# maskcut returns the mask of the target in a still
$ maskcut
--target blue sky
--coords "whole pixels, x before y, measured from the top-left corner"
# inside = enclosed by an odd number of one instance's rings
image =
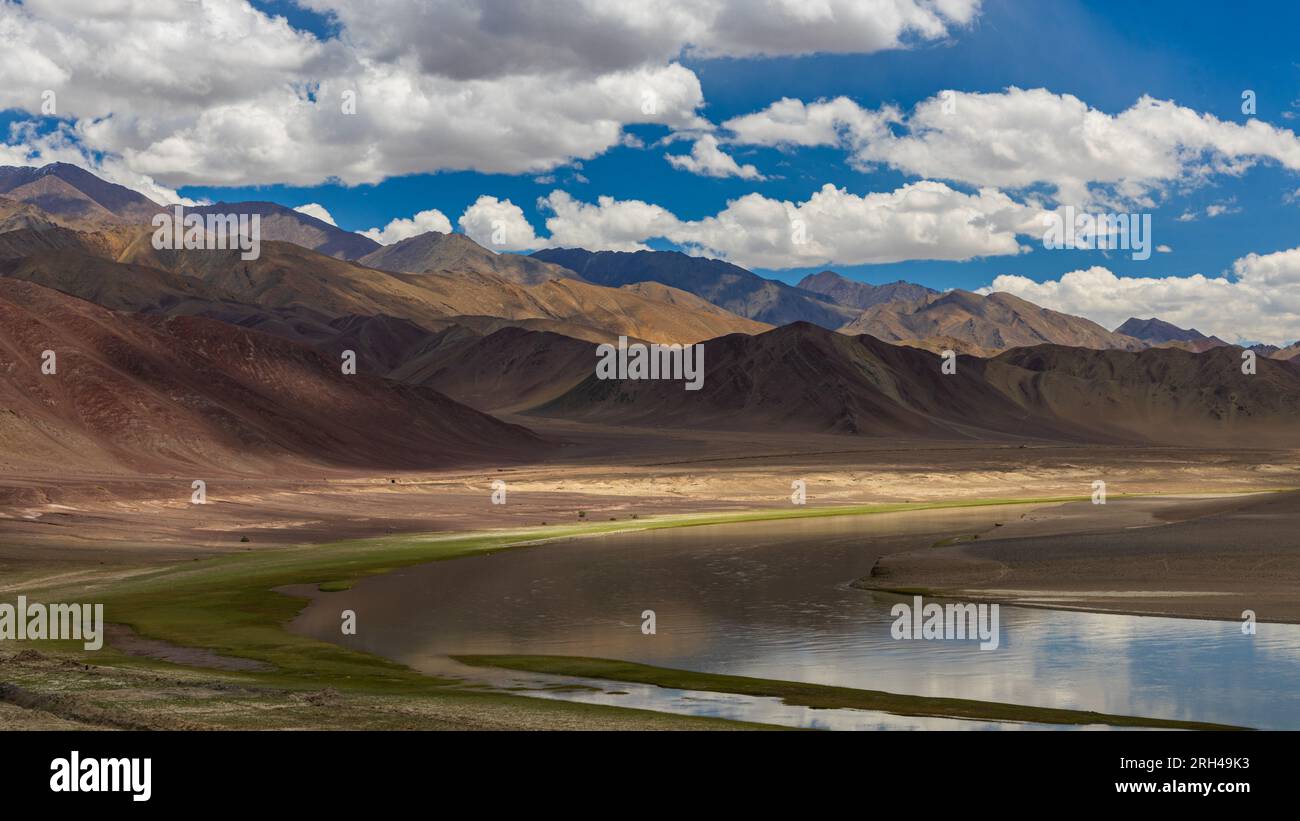
[[[604,4],[599,23],[579,24],[583,0],[557,0],[557,27],[519,1],[497,4],[505,16],[453,21],[452,3],[393,3],[384,14],[345,0],[252,2],[255,20],[237,22],[233,42],[272,55],[254,76],[229,67],[230,47],[214,49],[206,75],[202,25],[175,48],[193,59],[193,83],[160,94],[169,79],[119,80],[114,86],[71,85],[78,114],[41,118],[30,103],[9,106],[0,124],[35,123],[38,135],[58,133],[104,175],[147,192],[210,201],[269,200],[293,207],[316,202],[344,229],[362,231],[435,209],[452,226],[484,196],[507,202],[532,238],[504,251],[545,246],[552,236],[597,247],[677,247],[734,261],[788,283],[825,266],[869,283],[906,279],[940,289],[996,287],[1112,325],[1130,313],[1152,314],[1238,339],[1288,340],[1300,336],[1300,306],[1276,297],[1279,285],[1300,282],[1297,222],[1300,157],[1293,132],[1300,123],[1300,58],[1293,44],[1300,11],[1285,4],[1243,3],[1230,10],[1188,9],[1185,3],[949,0],[937,30],[901,27],[894,47],[846,46],[837,29],[871,40],[884,25],[846,12],[853,4],[830,2],[841,18],[826,26],[776,21],[776,39],[725,13],[701,22],[693,41],[673,41],[664,26],[620,20],[617,2]],[[1081,199],[1079,207],[1151,213],[1156,253],[1138,260],[1126,252],[1046,249],[1029,225],[1032,215]],[[838,124],[839,142],[798,145],[729,128],[729,120],[760,115],[785,97],[811,107],[842,96],[864,120],[898,109],[884,134]],[[1058,136],[1042,122],[1074,103],[1118,125],[1144,96],[1174,104],[1133,131],[1103,134],[1105,161],[1076,171],[1068,148],[1030,160],[1035,142]],[[834,220],[812,225],[827,246],[822,259],[764,247],[769,217],[727,211],[740,198],[760,194],[754,208],[801,207],[828,184],[848,196]],[[326,119],[317,100],[348,86],[362,59],[432,88],[358,127]],[[996,223],[992,238],[942,237],[874,255],[871,250],[919,225],[912,211],[900,216],[870,196],[892,197],[917,185],[937,186],[945,203],[941,223]],[[646,82],[688,101],[673,113],[642,122],[606,100],[585,124],[580,113],[605,85],[645,66],[665,72]],[[310,122],[336,130],[312,145],[267,136],[302,125],[276,113],[275,84],[311,88]],[[685,155],[702,135],[716,135],[721,151],[763,179],[709,176],[669,165],[664,154]],[[439,109],[463,87],[466,95],[496,95],[519,116],[496,112],[467,137]],[[47,0],[0,7],[0,14],[25,15],[35,42],[43,24],[63,35],[95,36]],[[923,107],[949,88],[960,94],[952,141],[926,146]],[[547,224],[558,211],[538,201],[560,191],[577,205],[595,205],[601,197],[648,207],[621,215],[579,207],[562,229]],[[1028,186],[985,170],[1009,149],[1017,163],[1043,166]],[[986,127],[1012,129],[1000,145],[965,117],[980,94],[999,104]],[[1175,170],[1150,174],[1122,159],[1133,139]],[[26,145],[33,161],[63,157],[28,133],[10,132],[10,157]],[[854,244],[857,225],[880,208],[890,217]],[[75,80],[80,68],[48,49],[43,54]],[[209,0],[215,8],[241,15],[245,0]],[[1213,134],[1191,150],[1201,118],[1210,118]],[[1058,185],[1076,177],[1089,185],[1070,199]],[[239,108],[240,118],[206,122],[222,106]],[[1044,91],[1038,100],[1011,99],[1012,88]],[[1254,91],[1256,112],[1243,114],[1242,92]],[[679,226],[671,239],[654,233],[665,220]],[[611,122],[618,139],[591,137]],[[381,89],[387,73],[356,85]],[[913,0],[924,16],[931,0]],[[619,50],[637,52],[621,66]]]
[[[684,61],[699,75],[708,103],[705,113],[715,122],[749,113],[784,95],[807,100],[845,95],[869,107],[888,101],[908,107],[945,89],[996,92],[1012,85],[1072,94],[1109,113],[1123,111],[1144,94],[1173,101],[1226,120],[1241,120],[1242,90],[1257,92],[1257,118],[1291,129],[1295,125],[1282,117],[1300,97],[1300,53],[1295,46],[1295,32],[1300,29],[1300,7],[1248,2],[1230,16],[1188,12],[1186,4],[1174,2],[1052,2],[1047,4],[986,0],[977,24],[944,43],[872,54]],[[572,182],[573,173],[557,172],[558,185],[534,183],[535,176],[451,172],[411,175],[372,186],[180,188],[186,196],[216,200],[265,199],[292,206],[318,201],[342,227],[360,231],[431,207],[456,216],[483,193],[514,201],[541,233],[545,216],[530,204],[559,186],[581,199],[602,195],[659,203],[682,218],[699,218],[719,211],[729,200],[755,190],[778,199],[803,200],[827,181],[857,193],[894,189],[909,177],[888,169],[863,174],[849,167],[841,150],[828,148],[800,151],[760,148],[737,153],[737,158],[781,178],[758,182],[708,178],[666,168],[659,151],[619,148],[580,164],[585,183]],[[938,289],[982,287],[1001,272],[1043,279],[1097,263],[1117,272],[1148,276],[1222,272],[1245,253],[1280,251],[1300,244],[1300,204],[1283,203],[1283,195],[1300,187],[1296,173],[1264,166],[1177,197],[1153,211],[1155,241],[1174,249],[1141,262],[1103,251],[1035,252],[1013,258],[995,257],[959,262],[923,260],[873,265],[830,265],[840,273],[872,283],[906,278]],[[337,30],[322,17],[279,2],[257,4],[278,15],[288,12],[295,25],[329,36]],[[1227,200],[1236,211],[1207,221],[1177,222],[1182,213]],[[754,268],[766,276],[793,282],[823,266],[781,270]],[[648,142],[669,133],[667,128],[633,127]]]

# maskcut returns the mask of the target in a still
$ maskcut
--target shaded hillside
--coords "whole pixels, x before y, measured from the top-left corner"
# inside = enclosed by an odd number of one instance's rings
[[[1240,347],[1216,347],[1201,353],[1158,347],[1138,352],[1093,350],[1049,345],[1008,351],[987,362],[987,381],[1033,414],[1051,416],[1094,431],[1129,431],[1148,439],[1179,444],[1238,441],[1259,446],[1294,440],[1300,432],[1300,370],[1288,363],[1258,358],[1256,375],[1243,375]]]
[[[60,466],[67,469],[177,471],[200,478],[212,472],[276,472],[283,476],[327,466],[378,468],[414,468],[526,458],[544,445],[532,434],[465,407],[431,389],[399,385],[365,375],[343,376],[338,362],[300,344],[197,317],[143,317],[120,314],[32,283],[0,278],[0,456],[7,468]],[[57,353],[57,374],[41,374],[43,350]]]
[[[41,209],[31,204],[16,200],[0,197],[0,234],[23,229],[28,229],[39,232],[57,227],[58,223],[54,217]]]
[[[472,407],[487,411],[512,411],[544,404],[564,394],[593,373],[596,360],[596,345],[553,333],[508,327],[484,336],[444,338],[394,371],[391,376],[404,382],[430,386]]]
[[[1069,431],[1049,420],[1037,420],[981,380],[981,360],[962,359],[956,375],[943,375],[940,357],[916,349],[890,345],[867,336],[849,337],[805,323],[794,323],[757,336],[732,335],[704,343],[704,383],[700,391],[687,391],[680,380],[600,380],[593,374],[563,396],[533,411],[537,414],[606,423],[713,429],[812,431],[867,435],[954,438],[1001,436],[1067,435]]]
[[[892,345],[865,335],[850,338],[801,322],[752,337],[735,335],[705,342],[704,383],[700,391],[686,391],[681,380],[600,380],[592,373],[566,394],[531,411],[539,415],[602,423],[690,429],[807,431],[943,439],[978,438],[1157,443],[1180,445],[1275,445],[1300,441],[1300,365],[1260,358],[1256,375],[1241,374],[1241,348],[1221,347],[1199,354],[1162,347],[1133,352],[1047,345],[1010,350],[992,359],[959,357],[956,374],[941,374],[940,357],[915,348]]]

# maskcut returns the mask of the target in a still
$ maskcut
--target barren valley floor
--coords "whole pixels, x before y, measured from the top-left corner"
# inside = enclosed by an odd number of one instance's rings
[[[996,531],[954,532],[939,546],[882,557],[869,587],[947,592],[1034,605],[1235,619],[1244,595],[1257,603],[1261,621],[1300,622],[1300,604],[1291,593],[1300,577],[1300,552],[1290,541],[1297,513],[1293,495],[1260,493],[1300,487],[1294,452],[881,440],[833,436],[772,436],[708,432],[665,434],[648,430],[600,428],[529,419],[529,425],[560,445],[551,462],[365,476],[355,472],[263,478],[233,475],[145,477],[25,475],[0,479],[0,593],[110,601],[110,611],[151,639],[244,656],[243,630],[275,632],[278,650],[258,659],[275,673],[224,670],[124,653],[119,645],[92,659],[56,646],[0,660],[8,690],[0,699],[0,724],[7,726],[246,726],[336,726],[323,706],[338,700],[355,706],[358,726],[480,727],[525,726],[696,726],[704,720],[445,689],[429,700],[427,678],[386,662],[358,661],[350,651],[284,641],[278,633],[303,603],[269,592],[282,583],[337,580],[457,555],[438,546],[475,539],[473,550],[496,549],[520,541],[685,523],[1045,500],[1030,516],[997,523]],[[248,598],[251,623],[211,633],[204,597]],[[191,505],[190,482],[207,481],[207,505]],[[1096,480],[1106,482],[1109,506],[1088,503]],[[806,482],[807,505],[794,506],[789,499],[795,480]],[[491,504],[492,481],[505,481],[506,504]],[[359,689],[338,685],[350,676],[382,682]],[[179,609],[174,592],[195,584],[187,609]],[[1172,498],[1144,507],[1130,498],[1149,495]],[[1271,536],[1242,543],[1233,536],[1259,531]],[[445,534],[424,542],[407,534]]]

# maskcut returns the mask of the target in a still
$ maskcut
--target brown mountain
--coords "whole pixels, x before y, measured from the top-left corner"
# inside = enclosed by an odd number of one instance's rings
[[[383,247],[379,243],[361,234],[345,230],[312,216],[275,203],[260,201],[230,203],[221,202],[210,205],[184,208],[184,213],[213,214],[244,214],[260,216],[260,239],[292,243],[333,258],[354,260]]]
[[[544,444],[526,429],[502,423],[427,388],[398,385],[375,377],[342,374],[339,361],[287,340],[196,317],[142,317],[117,313],[32,283],[0,278],[0,443],[0,457],[6,469],[68,468],[176,472],[199,479],[220,472],[299,474],[324,467],[418,468],[460,463],[511,461],[536,453]],[[57,373],[41,374],[42,351],[56,353]],[[188,496],[188,479],[177,493]]]
[[[1281,360],[1290,360],[1294,359],[1300,355],[1300,342],[1296,342],[1288,346],[1281,348],[1269,356],[1271,358]]]
[[[469,273],[492,274],[515,283],[530,285],[553,279],[581,279],[575,273],[561,266],[517,254],[497,254],[479,245],[464,234],[430,231],[388,246],[383,246],[357,259],[362,265],[383,270],[404,273]]]
[[[66,163],[55,163],[40,167],[0,167],[0,194],[11,200],[37,207],[56,223],[67,228],[104,231],[119,226],[147,226],[157,213],[173,213],[173,206],[161,205],[126,187],[105,181],[88,171]],[[260,214],[260,235],[263,240],[290,242],[336,258],[355,259],[382,247],[378,243],[360,234],[342,229],[311,216],[275,203],[253,201],[185,207],[184,214]],[[4,230],[4,208],[0,205],[0,230]]]
[[[1109,331],[1092,321],[1043,308],[1007,293],[995,293],[985,296],[962,290],[955,290],[942,294],[931,295],[922,300],[884,303],[869,308],[852,322],[839,329],[842,333],[853,335],[866,333],[883,340],[934,351],[949,349],[980,356],[987,356],[1007,349],[1049,343],[1087,348],[1137,350],[1147,347],[1143,341]]]
[[[721,260],[690,256],[676,251],[596,252],[576,249],[545,249],[534,253],[532,257],[568,268],[590,282],[616,287],[643,282],[655,282],[693,294],[736,315],[775,325],[804,321],[834,329],[852,320],[858,312],[827,297],[764,278],[736,265]]]
[[[79,167],[64,163],[52,163],[42,167],[0,166],[0,193],[7,198],[36,206],[72,227],[107,226],[117,224],[147,224],[159,207],[157,203],[126,187],[108,182]]]
[[[692,342],[731,332],[760,332],[768,327],[737,316],[704,301],[667,289],[622,289],[597,286],[574,279],[545,280],[535,285],[520,285],[490,273],[472,271],[412,274],[381,271],[352,262],[330,258],[293,244],[262,241],[260,258],[244,262],[237,251],[154,251],[147,235],[142,234],[118,260],[159,267],[201,280],[204,285],[265,308],[302,307],[330,315],[386,315],[404,318],[428,328],[432,322],[465,316],[555,323],[553,329],[571,335],[587,335],[607,339],[621,335],[665,342]]]
[[[1234,346],[1217,346],[1200,354],[1171,348],[1154,348],[1138,352],[1085,349],[1048,345],[1008,351],[987,362],[987,381],[1034,415],[1047,415],[1096,432],[1127,432],[1150,440],[1172,443],[1198,442],[1275,443],[1296,440],[1297,409],[1300,405],[1300,370],[1287,363],[1259,357],[1255,375],[1242,374],[1241,349]]]
[[[0,234],[21,229],[29,229],[38,232],[57,227],[58,223],[52,216],[38,207],[29,203],[0,196]]]
[[[800,322],[755,336],[733,335],[705,342],[703,388],[687,392],[680,380],[600,380],[592,372],[566,394],[531,411],[538,415],[613,424],[696,429],[813,431],[877,436],[1063,440],[1067,441],[1229,444],[1300,442],[1300,366],[1260,358],[1256,375],[1241,374],[1240,348],[1222,346],[1200,354],[1165,348],[1138,351],[1096,350],[1050,345],[1010,350],[992,359],[959,356],[955,374],[941,374],[941,357],[912,347],[892,345],[866,335],[850,337]]]
[[[1143,341],[1154,347],[1171,347],[1194,352],[1201,352],[1217,347],[1230,344],[1214,336],[1207,336],[1195,329],[1184,329],[1157,318],[1141,319],[1132,317],[1115,329],[1115,333],[1130,336]],[[1268,355],[1274,351],[1256,351],[1262,355]]]
[[[901,280],[891,283],[876,285],[846,278],[833,271],[827,270],[805,276],[796,286],[807,291],[824,295],[843,305],[863,310],[882,303],[898,301],[908,302],[921,300],[938,293],[930,288]]]
[[[124,249],[130,240],[130,236],[115,230],[90,232],[79,231],[60,226],[18,228],[0,233],[0,259],[16,259],[51,251],[74,251],[100,258],[113,259]]]
[[[432,387],[472,407],[486,411],[511,412],[544,404],[564,394],[593,373],[596,360],[594,344],[553,333],[508,326],[485,336],[475,335],[448,340],[449,332],[444,333],[438,344],[414,356],[390,374],[392,379]]]
[[[795,323],[755,336],[734,334],[704,343],[704,377],[702,389],[688,392],[680,380],[600,380],[594,373],[594,360],[585,380],[563,396],[532,411],[538,415],[607,423],[704,429],[810,431],[868,435],[948,438],[1029,437],[1068,437],[1073,430],[1049,418],[1035,418],[982,380],[982,361],[963,357],[955,375],[942,375],[940,357],[918,349],[891,345],[871,337],[838,334],[807,323]]]

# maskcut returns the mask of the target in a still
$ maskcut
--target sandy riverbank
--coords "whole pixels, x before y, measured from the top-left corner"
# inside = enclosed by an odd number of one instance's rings
[[[1105,505],[1080,502],[1051,507],[978,534],[956,534],[959,543],[893,554],[882,558],[858,586],[870,589],[911,590],[959,598],[1002,601],[1029,606],[1238,621],[1248,609],[1262,622],[1300,623],[1300,492],[1211,498],[1165,498],[1154,500],[1126,500]]]

